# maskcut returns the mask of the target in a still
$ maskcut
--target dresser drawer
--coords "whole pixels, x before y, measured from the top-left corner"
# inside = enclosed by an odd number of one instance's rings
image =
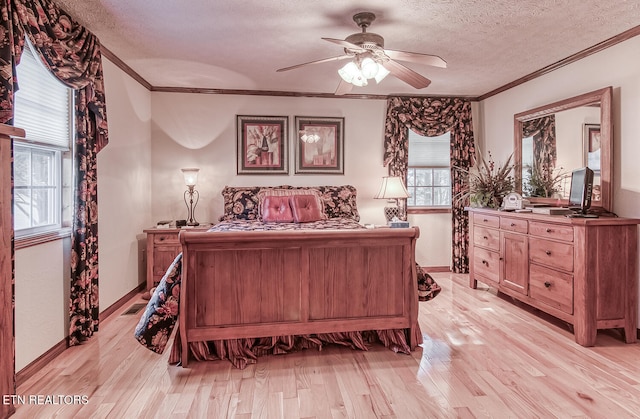
[[[573,275],[557,271],[537,265],[531,263],[530,270],[529,291],[531,298],[569,314],[573,314]]]
[[[155,233],[157,234],[153,234],[153,242],[156,244],[179,245],[180,244],[179,240],[179,236],[178,233]]]
[[[552,224],[540,222],[531,221],[529,224],[529,230],[530,234],[536,236],[546,238],[554,239],[571,242],[573,241],[573,227],[564,225]]]
[[[488,248],[492,250],[499,251],[500,239],[499,230],[477,226],[474,229],[474,245],[483,247]]]
[[[473,261],[474,271],[476,275],[483,277],[498,284],[499,280],[499,266],[500,260],[499,253],[478,247],[474,247],[474,259]]]
[[[478,214],[474,213],[473,217],[474,225],[480,226],[484,226],[498,228],[500,225],[500,217],[498,216],[483,214]]]
[[[528,221],[523,219],[518,219],[506,217],[500,217],[500,228],[503,230],[527,234],[528,230]]]
[[[560,269],[569,272],[573,272],[574,253],[572,244],[541,239],[530,237],[529,246],[529,257],[531,262],[538,263],[546,266],[552,268]]]

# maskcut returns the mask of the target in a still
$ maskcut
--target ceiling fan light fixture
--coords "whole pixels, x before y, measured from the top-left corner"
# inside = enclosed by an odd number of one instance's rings
[[[420,53],[385,49],[384,37],[366,30],[376,18],[374,13],[368,12],[361,12],[354,15],[353,19],[362,30],[361,32],[352,34],[343,39],[327,38],[323,37],[322,39],[342,47],[344,51],[343,55],[316,60],[276,70],[283,71],[295,69],[308,65],[335,61],[344,59],[350,61],[336,72],[342,77],[334,95],[343,95],[351,91],[353,86],[366,86],[369,79],[375,79],[376,83],[381,83],[389,74],[416,89],[422,89],[428,87],[432,81],[399,62],[406,61],[443,68],[447,67],[446,62],[439,56]]]
[[[360,69],[357,66],[355,62],[351,61],[344,66],[338,70],[338,73],[345,82],[350,83],[352,82],[354,78],[361,75]]]

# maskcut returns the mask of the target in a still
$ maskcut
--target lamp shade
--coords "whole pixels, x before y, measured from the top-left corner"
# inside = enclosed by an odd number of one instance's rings
[[[353,79],[359,75],[360,71],[357,65],[352,60],[340,69],[338,71],[339,74],[344,81],[348,83],[351,83]]]
[[[198,176],[199,169],[197,168],[183,168],[182,171],[184,176],[184,180],[186,185],[192,187],[196,185]]]
[[[375,77],[378,71],[378,65],[372,58],[366,57],[362,61],[360,65],[362,74],[366,79],[370,79]]]
[[[410,197],[410,195],[405,187],[403,182],[400,177],[392,176],[384,176],[382,182],[380,189],[377,194],[374,198],[379,199],[395,199],[406,198]]]
[[[391,72],[381,65],[379,65],[377,74],[375,76],[376,83],[379,83]]]

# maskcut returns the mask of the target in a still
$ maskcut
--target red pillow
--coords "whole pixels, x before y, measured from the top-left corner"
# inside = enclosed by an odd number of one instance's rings
[[[293,213],[293,218],[296,223],[312,222],[321,220],[325,218],[321,209],[315,196],[311,195],[294,195],[290,197],[291,208]]]
[[[289,197],[285,196],[265,196],[262,206],[262,220],[265,222],[293,222],[293,217],[291,208],[289,202]]]

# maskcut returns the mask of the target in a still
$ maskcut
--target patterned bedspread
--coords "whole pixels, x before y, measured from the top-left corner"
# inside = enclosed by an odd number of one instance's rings
[[[142,316],[134,332],[135,338],[143,345],[154,352],[163,353],[169,341],[171,334],[177,323],[179,312],[180,289],[182,264],[182,254],[179,254],[174,260],[153,293]],[[361,229],[366,228],[352,219],[337,218],[307,223],[264,223],[260,221],[239,220],[229,221],[224,221],[212,227],[209,231],[263,231],[286,230],[330,230]],[[256,352],[256,344],[261,348],[271,345],[271,353],[277,353],[284,346],[294,350],[293,346],[302,347],[321,347],[322,342],[346,343],[335,340],[335,336],[325,336],[323,340],[315,337],[306,337],[304,342],[294,341],[287,337],[273,338],[281,340],[266,345],[264,339],[259,340],[239,339],[238,342],[247,347],[241,351],[249,354],[250,359]],[[359,336],[349,336],[351,341],[346,344],[362,349],[366,349],[363,340],[369,338],[366,334],[363,338]],[[242,368],[252,360],[245,357],[239,360],[228,356],[237,367]],[[431,281],[428,290],[431,299],[440,291],[435,281]],[[408,347],[396,347],[391,344],[393,350],[403,352],[409,352]],[[229,349],[217,348],[218,358],[223,357],[220,353],[233,352]],[[418,279],[419,289],[424,288],[424,280]],[[177,342],[174,342],[174,349],[177,349]],[[265,349],[259,353],[268,353]],[[172,356],[173,360],[177,361],[176,357]],[[383,340],[387,338],[378,336]],[[205,352],[209,352],[205,347]]]
[[[334,218],[325,220],[303,223],[266,223],[256,220],[239,220],[223,221],[212,227],[209,231],[270,231],[293,230],[333,230],[356,229],[362,229],[366,228],[353,219],[339,218]]]

